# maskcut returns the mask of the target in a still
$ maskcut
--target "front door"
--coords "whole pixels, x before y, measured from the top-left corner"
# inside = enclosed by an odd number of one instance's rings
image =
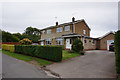
[[[73,45],[71,43],[71,39],[66,39],[66,49],[71,49],[71,45]]]
[[[43,40],[41,43],[42,47],[44,44]]]

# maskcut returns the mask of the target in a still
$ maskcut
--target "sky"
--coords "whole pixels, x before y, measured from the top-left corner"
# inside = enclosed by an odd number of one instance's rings
[[[90,36],[93,37],[100,37],[107,33],[111,31],[117,31],[118,27],[118,3],[116,2],[3,2],[0,6],[2,6],[2,15],[0,12],[0,15],[3,17],[0,17],[0,21],[2,18],[2,30],[9,31],[7,32],[15,33],[20,32],[18,33],[23,33],[26,28],[30,26],[35,27],[39,29],[42,29],[50,26],[54,26],[56,21],[58,21],[58,24],[69,22],[73,21],[72,20],[72,17],[75,17],[75,20],[79,20],[84,19],[88,25],[91,29]]]

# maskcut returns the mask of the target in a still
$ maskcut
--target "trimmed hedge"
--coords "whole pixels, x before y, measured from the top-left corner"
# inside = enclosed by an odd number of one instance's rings
[[[120,74],[120,30],[115,33],[115,38],[114,36],[115,40],[114,38],[115,42],[114,40],[115,46],[115,50],[116,62],[116,69],[118,74]]]
[[[2,44],[2,49],[7,51],[14,52],[15,52],[15,48],[14,45]]]
[[[46,46],[32,45],[15,45],[15,52],[18,53],[19,53],[32,56],[37,57],[38,57],[50,60],[55,61],[57,62],[62,60],[62,47],[56,46]]]

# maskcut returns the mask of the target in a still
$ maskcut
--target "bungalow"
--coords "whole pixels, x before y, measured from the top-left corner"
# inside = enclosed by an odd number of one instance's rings
[[[105,37],[98,38],[94,38],[90,37],[90,32],[91,30],[87,24],[84,19],[78,20],[75,21],[75,19],[73,16],[72,21],[73,22],[71,22],[60,24],[59,25],[57,21],[55,26],[51,26],[40,30],[41,34],[40,36],[40,40],[39,40],[41,45],[60,45],[64,46],[64,49],[71,49],[71,47],[73,42],[76,38],[80,39],[83,43],[84,49],[88,50],[93,49],[106,49],[108,48],[104,46],[106,46],[105,42],[104,44],[102,43],[108,39],[112,40],[113,40],[113,37],[115,35],[110,34],[112,35],[106,35]],[[108,36],[108,38],[106,37]],[[112,39],[110,39],[111,37]]]

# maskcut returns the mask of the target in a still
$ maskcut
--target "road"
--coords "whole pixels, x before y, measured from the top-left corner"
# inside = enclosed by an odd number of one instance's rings
[[[97,50],[93,50],[91,51],[87,51],[84,56],[78,56],[80,57],[73,58],[69,60],[64,61],[60,63],[55,63],[51,65],[50,65],[46,67],[56,73],[58,73],[61,77],[62,78],[114,78],[116,77],[115,64],[115,57],[114,52],[105,51]]]
[[[20,60],[18,60],[7,55],[1,53],[0,51],[0,54],[2,54],[2,77],[5,78],[52,78],[46,74],[42,69],[33,65]]]

